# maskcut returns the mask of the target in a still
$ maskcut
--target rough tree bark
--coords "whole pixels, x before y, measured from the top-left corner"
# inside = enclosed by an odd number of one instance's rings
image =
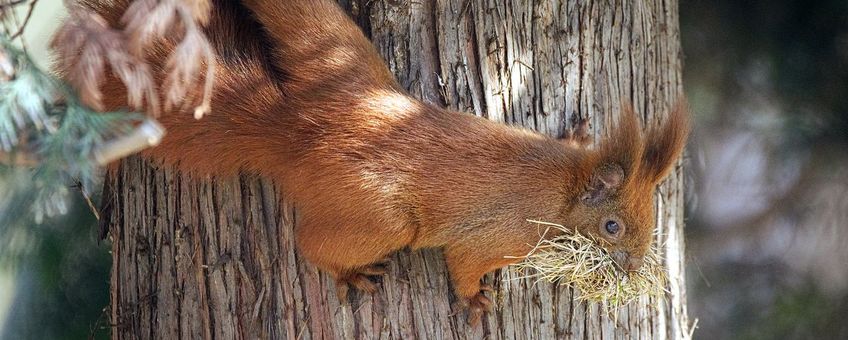
[[[352,305],[340,305],[336,298],[333,280],[302,260],[294,249],[292,227],[297,223],[296,202],[278,203],[279,195],[267,180],[248,178],[203,181],[184,178],[168,169],[159,169],[137,158],[124,161],[107,185],[114,195],[107,203],[112,211],[107,223],[113,244],[113,267],[111,285],[112,338],[300,339],[343,338],[441,339],[446,338],[577,339],[628,338],[660,339],[689,337],[683,270],[683,179],[679,169],[663,184],[657,196],[659,243],[670,277],[669,294],[662,300],[645,299],[621,310],[616,321],[600,313],[599,306],[574,303],[575,292],[571,288],[540,283],[503,271],[485,278],[495,286],[496,308],[477,329],[469,328],[455,308],[440,250],[402,251],[391,258],[390,273],[382,279],[376,295],[355,296]],[[340,1],[373,40],[404,87],[426,101],[559,136],[573,114],[590,118],[596,134],[606,128],[625,102],[632,102],[647,124],[661,120],[668,108],[682,96],[677,0],[621,2],[546,0],[431,0],[409,1],[383,0],[344,0]]]

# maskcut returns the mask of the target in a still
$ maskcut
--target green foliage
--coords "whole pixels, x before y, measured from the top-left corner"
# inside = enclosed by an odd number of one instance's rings
[[[67,195],[67,179],[74,179],[81,184],[80,189],[84,191],[94,187],[94,182],[97,175],[97,165],[92,156],[93,151],[115,134],[127,134],[133,126],[127,123],[135,121],[125,113],[112,113],[96,114],[80,106],[68,105],[57,131],[46,134],[36,143],[38,146],[37,153],[40,157],[40,165],[33,171],[32,180],[36,193],[34,210],[36,221],[40,221],[45,216],[52,216],[58,213],[62,213],[63,197]],[[89,191],[84,193],[90,195]]]
[[[47,217],[66,213],[71,184],[76,183],[86,195],[95,187],[98,176],[98,166],[93,157],[93,152],[107,141],[127,134],[144,119],[141,115],[122,112],[97,113],[84,106],[65,84],[37,68],[27,55],[16,47],[5,37],[0,37],[0,77],[5,76],[0,82],[0,149],[14,157],[23,156],[36,162],[35,167],[0,164],[0,230],[0,258],[12,256],[24,249],[11,243],[26,237],[27,230],[20,230],[33,219],[39,224]]]
[[[20,139],[20,131],[32,124],[39,130],[52,128],[49,118],[50,103],[57,94],[56,84],[52,79],[36,69],[31,67],[32,63],[26,55],[17,50],[7,40],[0,40],[0,44],[11,67],[20,66],[20,69],[12,69],[13,74],[6,75],[11,79],[0,82],[0,135],[0,146],[6,151],[11,151],[13,147],[17,145]]]

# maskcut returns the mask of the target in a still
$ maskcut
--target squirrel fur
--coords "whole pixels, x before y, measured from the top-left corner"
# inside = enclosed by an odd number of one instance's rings
[[[333,276],[343,292],[348,285],[372,292],[376,287],[367,277],[379,272],[374,265],[401,248],[442,247],[455,292],[477,317],[490,305],[479,280],[487,273],[519,260],[507,257],[525,255],[542,233],[528,218],[557,223],[604,240],[605,247],[625,270],[637,269],[650,246],[655,227],[653,190],[674,166],[685,145],[690,125],[684,105],[679,105],[658,125],[644,133],[634,111],[621,112],[619,122],[592,149],[579,146],[587,138],[560,140],[520,128],[507,126],[465,113],[451,112],[413,98],[400,86],[361,29],[331,0],[251,0],[241,1],[213,1],[212,17],[205,30],[216,51],[217,74],[211,114],[197,121],[187,112],[165,112],[159,119],[169,132],[159,146],[144,152],[144,156],[199,176],[233,176],[245,171],[273,179],[298,208],[299,219],[294,231],[299,252],[310,262]],[[125,107],[125,89],[117,79],[109,79],[103,89],[109,107]],[[116,27],[127,0],[92,7]],[[151,65],[162,65],[167,55],[167,45],[147,54]],[[617,222],[615,235],[605,230],[609,221]]]

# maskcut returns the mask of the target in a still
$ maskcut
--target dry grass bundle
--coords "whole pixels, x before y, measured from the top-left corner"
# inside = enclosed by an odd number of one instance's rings
[[[666,275],[654,248],[644,258],[644,263],[640,270],[626,273],[618,267],[611,256],[599,244],[593,237],[585,236],[558,224],[530,220],[530,222],[547,226],[546,234],[553,229],[562,231],[562,235],[549,240],[542,238],[530,253],[523,257],[524,261],[512,266],[515,271],[522,272],[526,269],[533,269],[535,273],[525,277],[532,277],[550,282],[573,286],[580,291],[578,301],[603,302],[608,314],[644,295],[658,297],[666,293]]]

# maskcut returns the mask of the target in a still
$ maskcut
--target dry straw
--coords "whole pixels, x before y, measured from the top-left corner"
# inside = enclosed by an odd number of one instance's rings
[[[602,248],[596,240],[590,236],[585,236],[561,225],[539,221],[527,220],[531,222],[546,226],[547,228],[537,244],[528,254],[522,257],[523,261],[513,266],[515,272],[527,273],[526,269],[534,269],[534,274],[520,276],[523,278],[528,277],[571,286],[580,291],[577,300],[603,303],[608,314],[642,296],[662,297],[666,292],[666,275],[656,253],[656,249],[651,249],[645,257],[643,266],[637,271],[626,273],[620,269],[606,250]],[[563,234],[551,239],[544,239],[551,229],[559,230]]]

